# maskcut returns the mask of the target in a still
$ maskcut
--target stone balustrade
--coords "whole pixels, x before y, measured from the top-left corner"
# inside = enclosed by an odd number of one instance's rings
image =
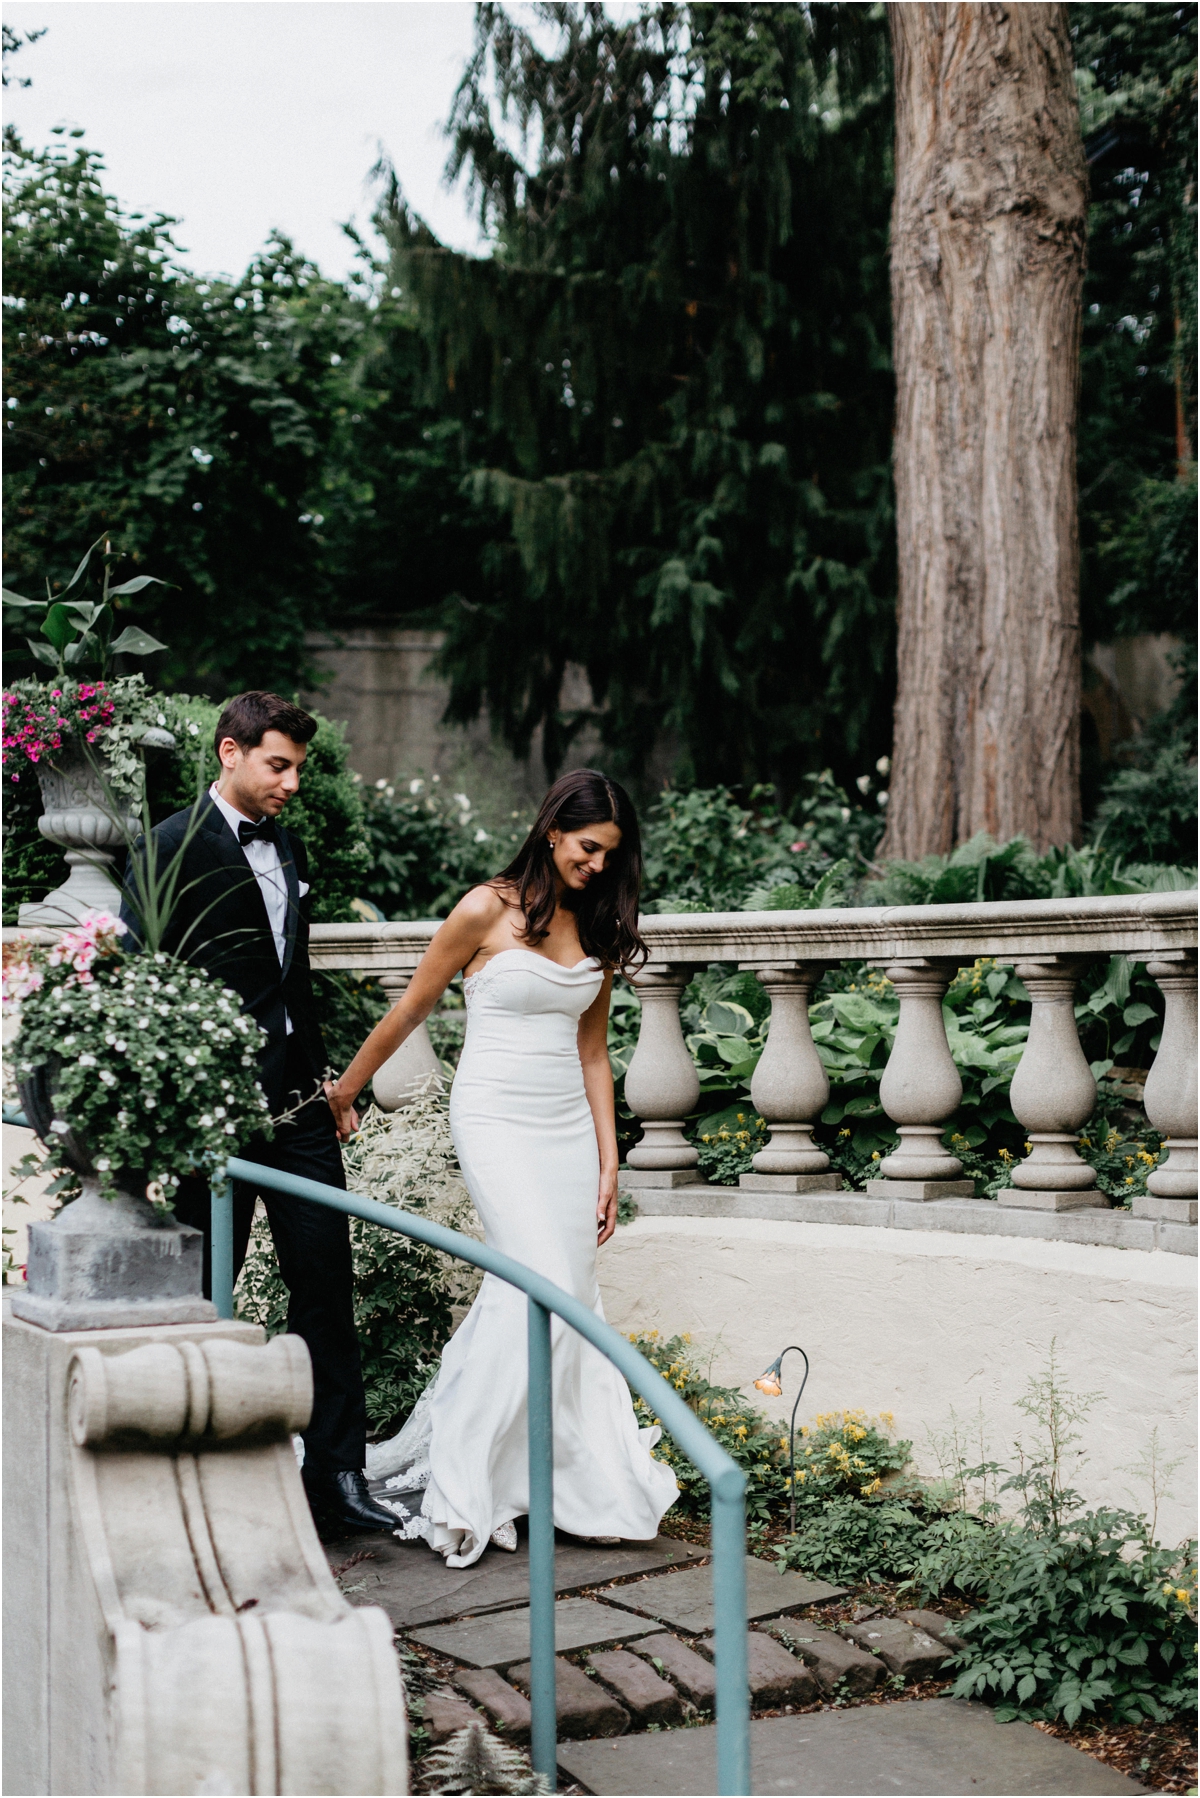
[[[645,1130],[621,1179],[644,1209],[733,1215],[1058,1236],[1130,1247],[1194,1248],[1196,1205],[1196,892],[1100,898],[800,912],[665,915],[642,918],[650,959],[632,981],[642,1002],[641,1036],[626,1076],[626,1098]],[[1148,1118],[1167,1138],[1167,1154],[1130,1214],[1111,1209],[1077,1150],[1078,1133],[1095,1106],[1096,1084],[1079,1043],[1073,1008],[1078,971],[1086,958],[1119,953],[1144,963],[1165,994],[1167,1019],[1144,1093]],[[1014,966],[1033,1000],[1030,1035],[1012,1081],[1011,1106],[1031,1145],[999,1202],[978,1200],[942,1137],[963,1093],[946,1035],[941,1001],[956,971],[981,956]],[[829,1083],[808,1027],[808,1000],[824,969],[844,961],[865,962],[884,971],[900,999],[899,1023],[880,1089],[880,1100],[900,1139],[863,1194],[845,1192],[810,1133],[828,1101]],[[737,1188],[705,1186],[683,1129],[700,1091],[680,1025],[679,1000],[696,970],[715,962],[754,972],[772,1001],[771,1029],[750,1090],[771,1137]],[[402,990],[437,924],[318,925],[312,931],[313,965],[372,973]],[[414,1037],[375,1080],[383,1102],[392,1104],[431,1062],[432,1051]]]

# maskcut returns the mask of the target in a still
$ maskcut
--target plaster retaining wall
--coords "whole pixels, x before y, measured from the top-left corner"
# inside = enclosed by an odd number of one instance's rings
[[[1169,1482],[1173,1496],[1159,1505],[1158,1538],[1172,1543],[1196,1531],[1196,1262],[1189,1257],[1068,1242],[927,1232],[915,1235],[879,1228],[742,1218],[643,1216],[620,1228],[600,1256],[601,1284],[607,1319],[622,1331],[691,1332],[697,1364],[716,1382],[742,1387],[757,1405],[786,1422],[796,1391],[798,1356],[785,1361],[785,1397],[769,1402],[751,1384],[788,1342],[805,1347],[813,1369],[796,1422],[838,1408],[893,1412],[898,1433],[914,1440],[914,1460],[922,1474],[939,1471],[928,1432],[946,1431],[953,1411],[973,1429],[974,1458],[981,1404],[988,1457],[1009,1462],[1015,1436],[1031,1436],[1031,1424],[1014,1406],[1032,1376],[1044,1370],[1053,1338],[1064,1383],[1076,1391],[1101,1395],[1081,1430],[1089,1460],[1072,1481],[1090,1501],[1150,1511],[1150,1490],[1126,1469],[1138,1461],[1156,1424],[1167,1458],[1182,1460]]]

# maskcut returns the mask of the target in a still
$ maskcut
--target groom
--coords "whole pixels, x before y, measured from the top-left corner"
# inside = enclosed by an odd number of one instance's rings
[[[277,820],[298,787],[317,721],[298,707],[271,693],[251,690],[229,701],[218,720],[214,742],[222,774],[204,800],[197,827],[186,842],[174,908],[162,947],[211,972],[237,992],[266,1033],[260,1052],[260,1081],[273,1117],[312,1099],[268,1141],[257,1138],[245,1148],[246,1159],[345,1190],[345,1180],[333,1117],[321,1091],[326,1061],[311,985],[308,944],[311,901],[306,850]],[[326,1207],[285,1193],[262,1192],[283,1281],[289,1290],[288,1329],[306,1341],[312,1363],[315,1400],[305,1440],[304,1482],[315,1516],[346,1531],[395,1529],[396,1518],[372,1501],[364,1477],[366,1410],[353,1307],[353,1277],[348,1218]],[[210,1192],[203,1178],[184,1176],[174,1201],[177,1218],[204,1231],[205,1294],[210,1294]],[[234,1184],[234,1276],[246,1257],[257,1191],[252,1182]],[[189,808],[155,827],[160,870],[185,841],[192,814]],[[127,899],[121,916],[136,936],[138,924]]]

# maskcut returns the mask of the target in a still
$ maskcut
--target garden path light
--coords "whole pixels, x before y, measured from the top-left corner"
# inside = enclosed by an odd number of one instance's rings
[[[796,1413],[809,1375],[809,1362],[806,1352],[796,1345],[789,1345],[754,1383],[756,1389],[771,1397],[782,1397],[782,1362],[787,1352],[798,1352],[804,1361],[805,1371],[792,1410],[789,1435],[789,1482],[790,1504],[790,1532],[795,1533],[796,1521],[794,1442]]]

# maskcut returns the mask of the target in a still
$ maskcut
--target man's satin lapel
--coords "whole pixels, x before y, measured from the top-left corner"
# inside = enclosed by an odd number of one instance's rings
[[[200,827],[195,842],[204,844],[221,866],[237,876],[237,893],[258,913],[257,924],[270,933],[270,924],[262,894],[244,851],[219,809],[210,799],[207,810],[201,816]],[[204,890],[202,886],[197,889],[201,908],[209,904],[215,895]]]
[[[285,980],[289,971],[294,952],[299,921],[299,878],[295,862],[295,856],[286,830],[281,824],[277,826],[279,852],[287,890],[287,902],[285,924],[285,946],[280,978]]]

